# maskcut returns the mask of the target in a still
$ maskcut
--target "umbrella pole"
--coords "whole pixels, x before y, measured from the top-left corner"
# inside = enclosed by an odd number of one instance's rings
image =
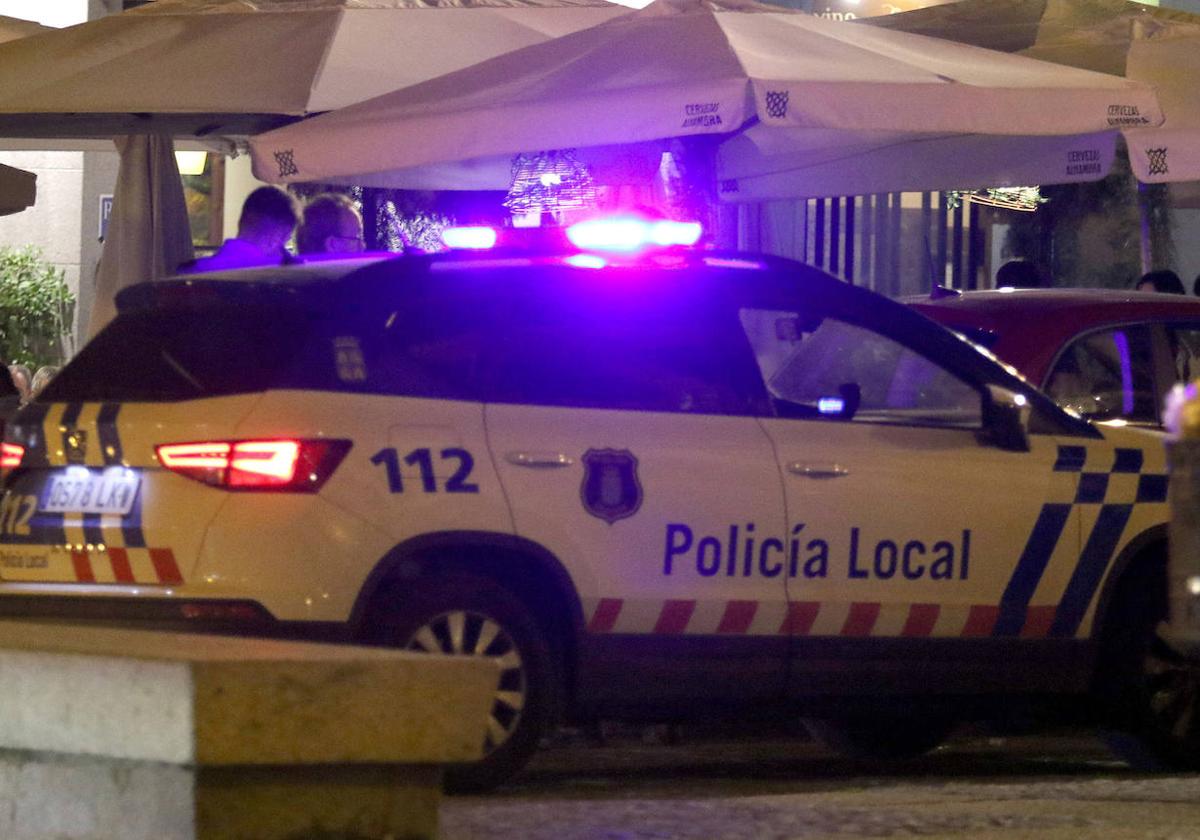
[[[1150,218],[1151,211],[1147,185],[1137,180],[1137,200],[1139,220],[1140,240],[1140,254],[1141,270],[1143,275],[1152,270],[1153,258],[1152,240]]]

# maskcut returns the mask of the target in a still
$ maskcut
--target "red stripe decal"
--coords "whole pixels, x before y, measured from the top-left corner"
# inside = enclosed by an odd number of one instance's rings
[[[816,619],[820,609],[820,602],[801,601],[788,603],[788,611],[780,628],[780,635],[808,635]]]
[[[136,583],[129,560],[127,551],[123,548],[109,548],[108,551],[112,568],[116,581],[122,583]]]
[[[150,559],[155,569],[159,582],[165,584],[178,584],[183,581],[180,571],[176,563],[172,550],[151,548],[149,551]]]
[[[927,637],[931,635],[938,619],[941,607],[937,604],[912,604],[901,635],[905,637]]]
[[[971,607],[968,618],[961,635],[965,637],[980,637],[990,635],[999,616],[999,606],[976,605]]]
[[[605,633],[612,632],[623,606],[623,599],[602,598],[598,604],[587,628],[587,632],[598,633]]]
[[[1055,618],[1057,611],[1057,605],[1028,607],[1026,611],[1025,621],[1020,636],[1026,638],[1041,638],[1047,636]]]
[[[881,610],[881,603],[873,603],[857,602],[851,604],[849,613],[841,631],[842,636],[864,637],[870,635]]]
[[[679,634],[685,631],[695,608],[696,602],[692,600],[669,600],[665,602],[653,632],[657,634]]]
[[[758,602],[742,600],[729,601],[717,629],[717,633],[746,634],[757,612]]]
[[[95,583],[95,578],[94,573],[86,551],[81,551],[71,550],[71,557],[77,582]]]

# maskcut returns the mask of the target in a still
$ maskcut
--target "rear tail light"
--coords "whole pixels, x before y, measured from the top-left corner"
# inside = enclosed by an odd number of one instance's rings
[[[265,440],[211,441],[165,444],[155,447],[163,468],[215,487],[238,491],[316,492],[330,476],[351,448],[349,440],[314,439],[310,440],[273,439]]]
[[[12,469],[18,467],[23,459],[24,451],[24,447],[18,444],[5,442],[0,444],[0,469]]]

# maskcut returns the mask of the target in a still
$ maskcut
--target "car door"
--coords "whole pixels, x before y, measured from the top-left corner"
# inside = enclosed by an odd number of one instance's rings
[[[582,601],[585,630],[580,652],[581,699],[599,704],[781,697],[787,655],[785,588],[780,569],[762,573],[759,546],[780,544],[785,526],[780,478],[770,440],[753,415],[764,399],[753,362],[736,326],[736,315],[661,289],[589,290],[585,287],[552,292],[518,306],[522,323],[494,350],[489,375],[492,396],[484,412],[490,446],[519,536],[547,549],[562,563]],[[627,281],[608,279],[615,288]]]
[[[799,305],[774,309],[745,307],[740,314],[778,411],[763,424],[775,447],[784,481],[789,531],[788,597],[794,641],[791,686],[794,692],[948,690],[954,679],[977,680],[980,666],[947,640],[1046,637],[1079,550],[1079,518],[1072,505],[1077,488],[1079,452],[1047,434],[1028,435],[1028,449],[1008,449],[982,440],[986,389],[907,346],[894,336]],[[866,642],[831,675],[825,664],[836,644]]]

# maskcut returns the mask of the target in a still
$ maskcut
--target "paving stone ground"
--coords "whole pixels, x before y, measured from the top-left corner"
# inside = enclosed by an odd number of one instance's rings
[[[1092,837],[1116,840],[1200,840],[1200,775],[1152,775],[1135,773],[1114,759],[1091,737],[1072,735],[1060,738],[979,738],[957,743],[917,762],[883,771],[839,760],[809,742],[754,739],[673,745],[648,744],[634,738],[602,746],[572,744],[543,751],[523,779],[488,797],[446,798],[441,809],[441,840],[808,840],[812,838],[926,838],[952,840],[1066,840]]]

